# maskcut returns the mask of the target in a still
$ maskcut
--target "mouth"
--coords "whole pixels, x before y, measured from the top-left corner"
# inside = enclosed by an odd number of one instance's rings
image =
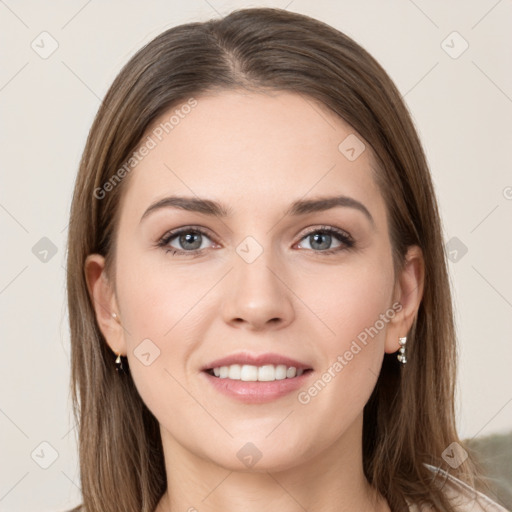
[[[221,359],[204,366],[201,372],[205,378],[205,382],[212,386],[214,390],[233,400],[247,404],[264,404],[283,398],[297,391],[308,383],[313,376],[314,369],[305,364],[294,361],[284,357],[265,356],[266,359],[274,359],[273,365],[268,361],[261,361],[261,356],[259,361],[250,360],[240,361],[240,357],[232,365],[233,357]],[[245,364],[250,362],[254,364]]]

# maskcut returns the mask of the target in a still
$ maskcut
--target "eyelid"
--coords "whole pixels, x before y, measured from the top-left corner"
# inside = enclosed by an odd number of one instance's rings
[[[313,233],[325,231],[329,232],[333,232],[338,234],[344,237],[353,242],[354,241],[351,235],[346,231],[331,225],[321,225],[319,226],[314,226],[310,229],[303,235],[302,235],[301,239]]]

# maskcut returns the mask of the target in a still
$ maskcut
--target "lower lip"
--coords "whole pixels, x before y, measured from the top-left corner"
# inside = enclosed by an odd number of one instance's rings
[[[216,390],[225,395],[243,402],[252,404],[269,402],[277,399],[295,391],[302,387],[313,371],[306,371],[302,375],[297,377],[265,382],[234,380],[227,378],[221,378],[213,376],[203,370],[202,373]]]

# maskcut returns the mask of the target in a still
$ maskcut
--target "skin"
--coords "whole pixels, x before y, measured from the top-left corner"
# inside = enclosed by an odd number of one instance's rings
[[[197,97],[198,105],[133,169],[124,199],[117,235],[116,288],[105,278],[103,257],[95,253],[86,259],[86,275],[100,328],[111,349],[128,357],[131,374],[139,393],[160,424],[169,490],[158,504],[157,511],[258,511],[272,509],[284,512],[313,511],[390,510],[386,500],[372,489],[362,473],[362,411],[375,385],[384,354],[399,350],[398,336],[407,336],[421,301],[424,266],[420,247],[410,247],[404,271],[394,276],[385,202],[370,173],[373,159],[369,145],[355,161],[349,161],[337,147],[354,130],[340,118],[310,98],[288,92],[260,93],[224,91]],[[303,389],[307,388],[350,347],[357,335],[374,324],[397,301],[403,306],[353,359],[307,404],[300,403],[295,392],[266,404],[245,404],[218,393],[200,374],[201,365],[243,349],[255,353],[276,352],[309,363],[314,369]],[[172,208],[162,208],[139,221],[150,204],[172,194],[222,201],[233,211],[230,219]],[[363,203],[374,218],[374,225],[356,208],[340,207],[295,217],[283,215],[294,200],[314,198],[342,193]],[[200,256],[174,255],[155,245],[169,230],[190,225],[204,227],[212,236],[203,236]],[[332,226],[347,231],[357,244],[351,249],[335,238],[315,242],[305,228]],[[261,245],[263,253],[249,264],[235,249],[249,235]],[[161,353],[148,367],[141,363],[133,352],[148,337]],[[249,441],[263,454],[255,466],[246,467],[235,454]],[[191,251],[195,246],[180,244],[179,236],[168,243],[175,248]],[[324,244],[342,251],[326,256]],[[168,112],[156,124],[170,117]]]

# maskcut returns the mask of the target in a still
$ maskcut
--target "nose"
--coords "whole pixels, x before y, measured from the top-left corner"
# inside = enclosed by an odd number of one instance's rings
[[[226,285],[225,298],[222,304],[222,315],[225,322],[235,327],[242,327],[249,330],[258,331],[268,329],[282,329],[292,322],[295,314],[292,302],[293,293],[286,281],[285,274],[280,266],[264,251],[255,261],[248,263],[235,254],[233,270],[229,273]]]

